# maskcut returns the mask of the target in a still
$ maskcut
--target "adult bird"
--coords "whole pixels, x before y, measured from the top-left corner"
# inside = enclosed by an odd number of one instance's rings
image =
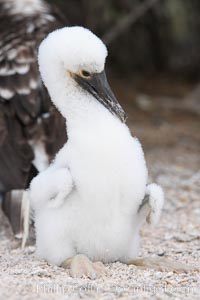
[[[51,160],[66,140],[65,122],[60,114],[50,100],[47,92],[41,81],[38,69],[37,60],[37,52],[38,46],[43,38],[51,31],[62,26],[65,21],[61,14],[51,6],[42,0],[0,0],[0,193],[3,197],[3,210],[9,218],[15,234],[19,236],[21,233],[24,214],[23,210],[26,205],[22,200],[26,201],[24,191],[28,186],[31,179],[40,171],[46,168]]]
[[[49,92],[51,99],[66,119],[67,127],[68,141],[58,153],[55,160],[48,168],[33,179],[30,186],[31,205],[35,213],[36,238],[37,254],[50,263],[70,268],[72,276],[77,277],[87,276],[94,279],[105,270],[103,263],[118,261],[128,263],[137,257],[139,248],[139,231],[141,226],[146,219],[151,223],[156,223],[159,219],[164,199],[162,188],[154,184],[147,185],[147,169],[142,149],[138,140],[132,136],[125,122],[126,118],[125,113],[112,92],[107,81],[104,67],[107,54],[107,49],[100,39],[87,29],[80,27],[66,27],[49,34],[41,44],[39,51],[39,64],[42,78]]]

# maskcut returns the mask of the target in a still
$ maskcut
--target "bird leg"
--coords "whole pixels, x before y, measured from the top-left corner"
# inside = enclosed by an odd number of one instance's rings
[[[105,266],[100,262],[93,262],[89,260],[87,256],[79,254],[75,256],[64,261],[61,265],[61,267],[70,269],[70,273],[72,277],[77,278],[89,278],[94,280],[102,275],[106,273],[105,268]]]
[[[171,260],[163,257],[157,257],[153,258],[149,257],[143,257],[145,258],[141,258],[130,260],[128,263],[128,265],[134,265],[142,269],[153,269],[158,271],[162,271],[178,273],[185,273],[193,271],[198,269],[192,266],[182,263],[174,261]]]

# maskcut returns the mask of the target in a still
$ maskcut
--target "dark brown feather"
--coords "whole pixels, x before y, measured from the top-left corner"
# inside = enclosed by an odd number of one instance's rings
[[[63,26],[63,16],[59,17],[59,12],[54,10],[46,3],[47,13],[43,11],[30,15],[23,14],[23,10],[20,14],[11,14],[9,7],[5,6],[7,1],[0,0],[0,107],[1,111],[0,118],[0,191],[4,192],[13,189],[25,187],[29,172],[32,164],[33,156],[33,152],[29,144],[30,139],[40,139],[40,136],[51,159],[66,140],[65,127],[65,123],[59,112],[55,108],[49,99],[48,93],[42,84],[39,74],[37,63],[37,50],[40,42],[50,31]]]
[[[14,3],[21,0],[12,1],[4,0],[0,0],[0,193],[5,193],[13,190],[26,189],[30,181],[37,173],[37,169],[33,166],[34,152],[32,147],[33,143],[42,142],[50,161],[54,157],[56,152],[60,149],[66,140],[66,132],[64,119],[54,106],[50,100],[46,89],[43,85],[40,78],[37,62],[37,49],[42,39],[50,32],[57,28],[62,27],[67,24],[63,16],[59,11],[54,9],[44,2],[45,9],[30,15],[24,14],[22,10],[19,14],[13,14],[10,3]],[[7,215],[10,220],[15,233],[19,230],[21,221],[19,216],[21,202],[19,193],[17,198],[9,196],[3,200],[3,206]]]

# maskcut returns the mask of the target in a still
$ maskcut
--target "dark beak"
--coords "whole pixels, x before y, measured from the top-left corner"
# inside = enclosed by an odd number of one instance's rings
[[[116,115],[124,124],[126,120],[126,116],[124,111],[118,102],[113,93],[108,83],[106,76],[105,71],[100,72],[102,73],[94,73],[88,78],[84,78],[76,74],[75,75],[74,77],[77,83],[84,89],[91,94],[102,104],[114,115]]]

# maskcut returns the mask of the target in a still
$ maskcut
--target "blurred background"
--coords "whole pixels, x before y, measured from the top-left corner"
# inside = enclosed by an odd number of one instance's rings
[[[189,1],[184,0],[89,0],[48,0],[52,4],[56,4],[66,17],[70,25],[82,25],[87,27],[103,39],[109,49],[109,55],[107,61],[107,69],[109,79],[113,89],[119,100],[125,108],[128,115],[128,122],[130,126],[134,126],[134,131],[147,147],[163,145],[174,146],[178,143],[181,147],[192,150],[199,145],[200,88],[200,2],[196,0]]]
[[[48,2],[53,3],[60,7],[62,11],[68,19],[70,25],[82,25],[87,27],[93,31],[104,40],[109,47],[110,52],[109,57],[109,64],[110,68],[126,76],[141,75],[156,75],[163,73],[166,75],[188,80],[195,80],[200,74],[200,70],[199,66],[200,62],[200,38],[199,34],[200,28],[200,4],[198,0],[189,1],[185,0],[100,0],[94,1],[90,0],[49,0]]]

